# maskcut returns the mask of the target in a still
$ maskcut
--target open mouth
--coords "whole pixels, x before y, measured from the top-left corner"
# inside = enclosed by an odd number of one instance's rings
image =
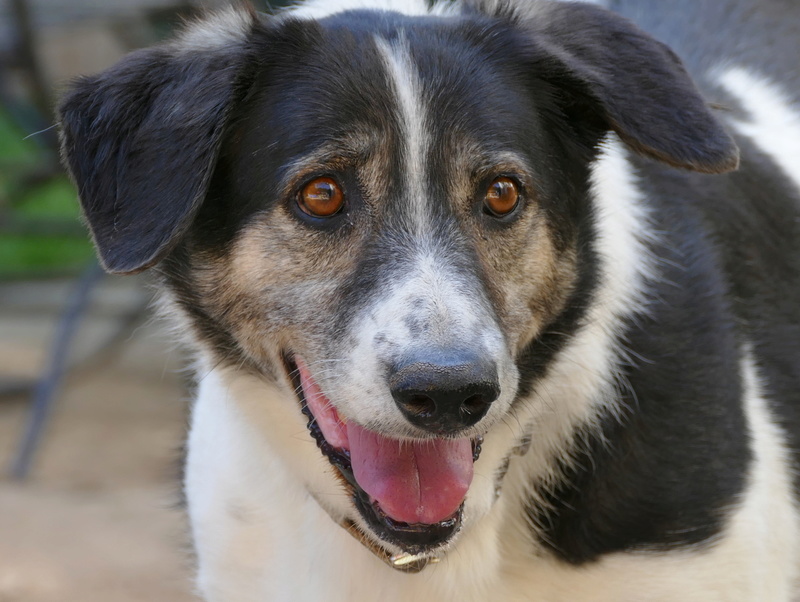
[[[302,410],[308,419],[308,428],[321,451],[338,471],[352,491],[354,504],[369,527],[381,540],[394,545],[410,554],[422,554],[444,544],[460,529],[465,497],[473,476],[473,465],[480,453],[482,438],[407,440],[394,439],[367,429],[351,421],[344,421],[319,387],[301,357],[286,359],[287,368],[297,392]]]

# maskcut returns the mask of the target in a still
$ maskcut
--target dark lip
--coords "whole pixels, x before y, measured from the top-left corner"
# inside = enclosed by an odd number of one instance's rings
[[[353,473],[349,451],[333,448],[325,438],[306,402],[301,384],[297,367],[292,356],[284,354],[283,358],[284,366],[294,387],[302,412],[308,420],[307,427],[318,447],[340,474],[350,491],[353,502],[364,520],[378,538],[399,548],[409,554],[422,554],[433,551],[448,542],[461,528],[463,509],[463,504],[448,518],[436,524],[413,524],[396,521],[385,514],[378,505],[370,500],[370,496],[358,485]],[[473,451],[473,463],[480,455],[483,438],[479,436],[472,441]]]

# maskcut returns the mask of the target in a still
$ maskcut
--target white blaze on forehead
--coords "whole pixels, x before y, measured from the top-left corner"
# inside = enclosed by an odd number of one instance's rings
[[[427,119],[422,97],[422,87],[407,42],[403,37],[392,43],[376,35],[375,43],[386,67],[389,79],[394,89],[399,120],[402,129],[400,133],[404,160],[404,196],[408,206],[407,213],[411,218],[409,226],[419,234],[424,231],[424,225],[428,222],[425,162],[429,146],[429,138],[427,128]]]
[[[794,107],[780,87],[765,79],[754,75],[741,68],[734,68],[726,71],[718,78],[719,83],[740,102],[742,107],[750,116],[747,120],[732,120],[733,126],[742,134],[752,139],[755,144],[776,163],[795,184],[800,188],[800,111]]]

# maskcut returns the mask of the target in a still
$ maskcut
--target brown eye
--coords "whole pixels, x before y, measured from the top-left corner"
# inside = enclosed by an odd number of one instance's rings
[[[300,192],[298,200],[298,204],[301,210],[307,214],[314,217],[331,217],[341,210],[344,203],[344,196],[342,191],[338,184],[331,178],[327,177],[320,177],[312,180],[305,185]]]
[[[515,182],[509,178],[505,177],[498,177],[489,185],[484,201],[485,207],[491,215],[499,217],[509,214],[517,207],[519,196],[518,188]]]

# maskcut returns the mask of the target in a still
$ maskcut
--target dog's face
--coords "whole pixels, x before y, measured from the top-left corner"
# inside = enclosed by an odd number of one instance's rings
[[[268,389],[280,391],[290,419],[270,426],[264,437],[296,438],[298,422],[308,422],[310,434],[301,452],[284,450],[299,476],[335,519],[356,525],[371,540],[390,550],[425,554],[449,543],[465,521],[477,521],[492,505],[502,469],[529,423],[532,392],[566,338],[579,329],[599,278],[590,172],[602,138],[612,129],[639,152],[679,166],[719,172],[735,165],[735,147],[707,112],[676,58],[625,22],[591,7],[536,5],[528,16],[505,7],[467,7],[444,18],[354,11],[318,19],[263,19],[241,12],[193,29],[172,45],[137,54],[105,74],[79,83],[61,107],[65,155],[76,182],[101,255],[110,270],[130,273],[158,263],[175,305],[187,316],[208,363],[257,375]],[[311,454],[328,462],[306,461]]]

